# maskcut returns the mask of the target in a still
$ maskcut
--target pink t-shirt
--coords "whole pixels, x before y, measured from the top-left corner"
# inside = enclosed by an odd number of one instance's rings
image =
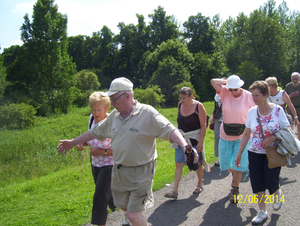
[[[91,161],[92,165],[96,167],[100,167],[110,165],[114,165],[113,157],[111,156],[94,156],[92,155]],[[111,149],[111,139],[107,138],[103,141],[97,140],[98,139],[93,139],[87,142],[87,143],[91,148],[106,149]],[[92,129],[95,125],[95,122],[94,120],[91,127]],[[89,120],[89,124],[90,126],[90,121],[92,116],[91,114]]]
[[[220,137],[225,140],[232,141],[234,141],[240,139],[242,135],[238,136],[230,136],[225,133],[223,127],[223,122],[227,123],[233,123],[244,124],[246,123],[248,110],[252,107],[256,105],[255,104],[253,100],[252,95],[249,91],[242,89],[243,91],[242,95],[239,97],[235,98],[230,91],[226,87],[222,85],[222,86],[221,90],[219,94],[221,98],[223,104],[222,108],[223,116],[223,121],[220,128]]]

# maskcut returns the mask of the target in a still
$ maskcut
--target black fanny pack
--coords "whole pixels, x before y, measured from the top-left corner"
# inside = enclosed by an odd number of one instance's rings
[[[238,136],[242,135],[245,129],[245,124],[225,124],[223,121],[223,127],[224,131],[227,135],[234,136]]]

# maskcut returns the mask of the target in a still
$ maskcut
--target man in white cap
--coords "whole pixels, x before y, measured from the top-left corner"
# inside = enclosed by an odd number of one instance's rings
[[[293,118],[295,119],[299,117],[300,117],[300,84],[300,74],[297,72],[293,72],[291,75],[291,82],[287,84],[285,90],[286,92],[289,96],[291,100],[291,101],[295,108],[298,115]],[[287,107],[287,111],[291,116],[292,114],[291,110]],[[300,139],[300,134],[298,131],[298,139]],[[299,125],[298,126],[299,128]]]
[[[111,143],[113,151],[114,165],[112,173],[112,182],[111,186],[115,205],[127,212],[128,217],[133,226],[147,226],[147,219],[142,215],[142,211],[149,207],[153,207],[153,199],[152,188],[157,155],[155,138],[159,138],[176,143],[182,147],[185,152],[187,144],[181,134],[165,117],[160,114],[151,106],[139,103],[134,99],[133,92],[133,84],[127,78],[121,77],[112,81],[108,92],[103,94],[110,97],[112,106],[115,108],[108,117],[96,125],[96,126],[80,136],[71,140],[61,140],[57,148],[59,153],[65,153],[77,144],[83,143],[94,138],[101,140],[107,138],[111,138]],[[195,164],[198,160],[198,155],[195,149],[196,158],[194,160]]]
[[[241,88],[245,82],[236,75],[232,75],[225,79],[216,78],[211,80],[212,85],[221,98],[222,102],[223,121],[220,127],[219,156],[220,170],[225,171],[227,170],[232,173],[231,193],[230,202],[236,204],[239,200],[239,186],[243,171],[248,171],[248,158],[247,145],[241,157],[241,164],[239,168],[235,164],[235,159],[239,150],[240,143],[243,131],[244,131],[248,110],[255,105],[250,92]]]

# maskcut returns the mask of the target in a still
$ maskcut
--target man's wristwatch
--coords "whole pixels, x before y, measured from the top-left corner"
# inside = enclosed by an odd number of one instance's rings
[[[294,119],[298,119],[298,116],[294,116]]]
[[[105,153],[104,156],[107,156],[107,149],[105,149]]]

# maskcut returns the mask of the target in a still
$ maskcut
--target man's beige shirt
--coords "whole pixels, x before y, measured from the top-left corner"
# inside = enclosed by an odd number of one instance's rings
[[[155,160],[157,158],[156,143],[155,139],[158,138],[170,141],[171,143],[170,137],[171,133],[176,129],[172,123],[171,123],[155,109],[152,106],[143,104],[137,102],[131,114],[125,119],[122,118],[119,112],[114,109],[107,118],[99,123],[91,129],[89,131],[91,135],[95,138],[103,141],[106,138],[111,138],[111,143],[113,151],[113,157],[116,165],[122,164],[124,166],[136,166],[143,165]]]

